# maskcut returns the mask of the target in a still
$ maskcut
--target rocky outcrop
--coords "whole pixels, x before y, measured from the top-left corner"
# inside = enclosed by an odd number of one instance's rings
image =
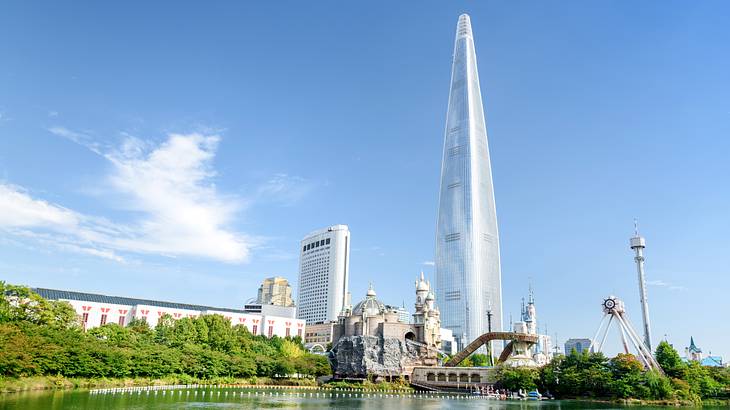
[[[382,338],[374,336],[351,336],[340,338],[329,354],[329,359],[332,366],[334,377],[339,379],[348,378],[366,378],[370,375],[376,377],[396,377],[404,374],[408,374],[413,367],[423,365],[434,361],[434,357],[424,348],[410,344],[395,338]]]

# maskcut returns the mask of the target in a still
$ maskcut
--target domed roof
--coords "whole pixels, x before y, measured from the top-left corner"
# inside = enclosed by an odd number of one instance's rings
[[[416,285],[416,291],[427,291],[429,290],[429,286],[427,282],[425,281],[423,272],[421,272],[420,280],[417,280]]]
[[[426,297],[426,301],[432,300],[431,301],[435,300],[435,296],[433,292],[429,291],[428,295]]]
[[[374,316],[379,314],[385,311],[385,306],[383,303],[376,299],[376,294],[371,284],[367,293],[365,299],[356,304],[352,311],[352,316],[360,316],[364,313],[368,316]]]

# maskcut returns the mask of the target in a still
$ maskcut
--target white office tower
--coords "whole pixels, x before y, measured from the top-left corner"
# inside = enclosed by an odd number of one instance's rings
[[[350,242],[350,233],[347,225],[335,225],[310,233],[301,242],[297,305],[297,318],[305,320],[307,324],[323,323],[336,320],[345,303],[348,290]]]
[[[444,142],[436,238],[435,272],[436,276],[436,295],[441,311],[442,327],[450,329],[461,348],[488,331],[487,311],[492,310],[492,331],[502,331],[501,277],[499,243],[495,202],[485,122],[478,76],[475,50],[469,16],[464,14],[459,17],[454,50],[451,82]]]

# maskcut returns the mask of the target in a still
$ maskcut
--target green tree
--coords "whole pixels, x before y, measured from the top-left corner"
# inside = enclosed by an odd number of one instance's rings
[[[612,391],[617,397],[624,398],[644,398],[648,396],[648,392],[644,383],[643,366],[640,361],[630,354],[619,354],[609,361],[609,366],[612,376]]]
[[[670,379],[655,370],[645,372],[646,384],[648,391],[648,398],[656,400],[671,399],[674,395],[674,390],[670,381]]]
[[[0,281],[0,377],[20,377],[38,375],[58,375],[95,378],[108,377],[163,377],[174,375],[209,379],[219,377],[285,376],[299,374],[305,377],[315,377],[331,373],[329,363],[325,357],[306,352],[299,337],[289,338],[254,336],[243,326],[231,327],[229,320],[219,315],[209,315],[175,321],[168,315],[163,316],[153,330],[144,319],[132,319],[126,327],[111,323],[84,332],[77,324],[75,312],[68,303],[47,301],[25,287],[9,285]]]
[[[694,361],[690,361],[687,366],[683,379],[688,383],[692,392],[703,398],[714,397],[718,395],[723,389],[721,385],[712,377],[707,367],[703,367],[699,362]]]
[[[235,335],[229,320],[220,315],[215,314],[211,315],[203,315],[197,320],[203,320],[206,324],[208,331],[208,339],[207,344],[214,350],[226,352],[230,352],[234,344],[235,339]]]
[[[539,374],[537,369],[529,368],[520,368],[500,367],[497,372],[497,384],[503,388],[512,391],[516,391],[521,390],[530,391],[535,389],[539,380]]]
[[[121,326],[115,323],[107,323],[105,325],[90,329],[87,333],[91,336],[98,338],[98,339],[107,341],[112,345],[122,347],[133,347],[136,343],[136,334],[129,329]]]
[[[474,366],[481,367],[489,366],[488,365],[488,356],[485,354],[480,354],[476,353],[471,355],[471,359]]]
[[[169,314],[166,313],[159,317],[156,327],[155,325],[155,341],[160,344],[171,345],[174,339],[174,335],[175,319]]]
[[[178,347],[188,344],[193,344],[197,342],[198,336],[196,324],[192,318],[182,318],[175,322],[171,338],[171,345]]]
[[[666,341],[661,341],[657,347],[655,353],[656,360],[662,368],[666,375],[672,378],[682,378],[687,367],[680,357],[676,350]]]
[[[0,324],[0,374],[13,377],[29,376],[37,374],[37,369],[33,361],[34,352],[32,339],[16,326],[11,324]]]

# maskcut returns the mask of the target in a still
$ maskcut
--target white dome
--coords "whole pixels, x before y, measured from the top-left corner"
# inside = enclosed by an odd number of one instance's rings
[[[373,297],[367,297],[366,299],[358,303],[353,309],[352,315],[356,316],[360,316],[364,313],[368,316],[374,316],[379,314],[385,311],[385,305]]]
[[[427,282],[425,280],[423,272],[421,272],[421,274],[420,279],[416,281],[416,288],[417,292],[420,291],[427,291],[429,290],[429,286]]]
[[[374,316],[379,314],[385,311],[385,305],[381,302],[376,299],[376,294],[371,284],[366,294],[366,298],[354,306],[352,314],[356,316],[360,316],[364,313],[368,316]]]

